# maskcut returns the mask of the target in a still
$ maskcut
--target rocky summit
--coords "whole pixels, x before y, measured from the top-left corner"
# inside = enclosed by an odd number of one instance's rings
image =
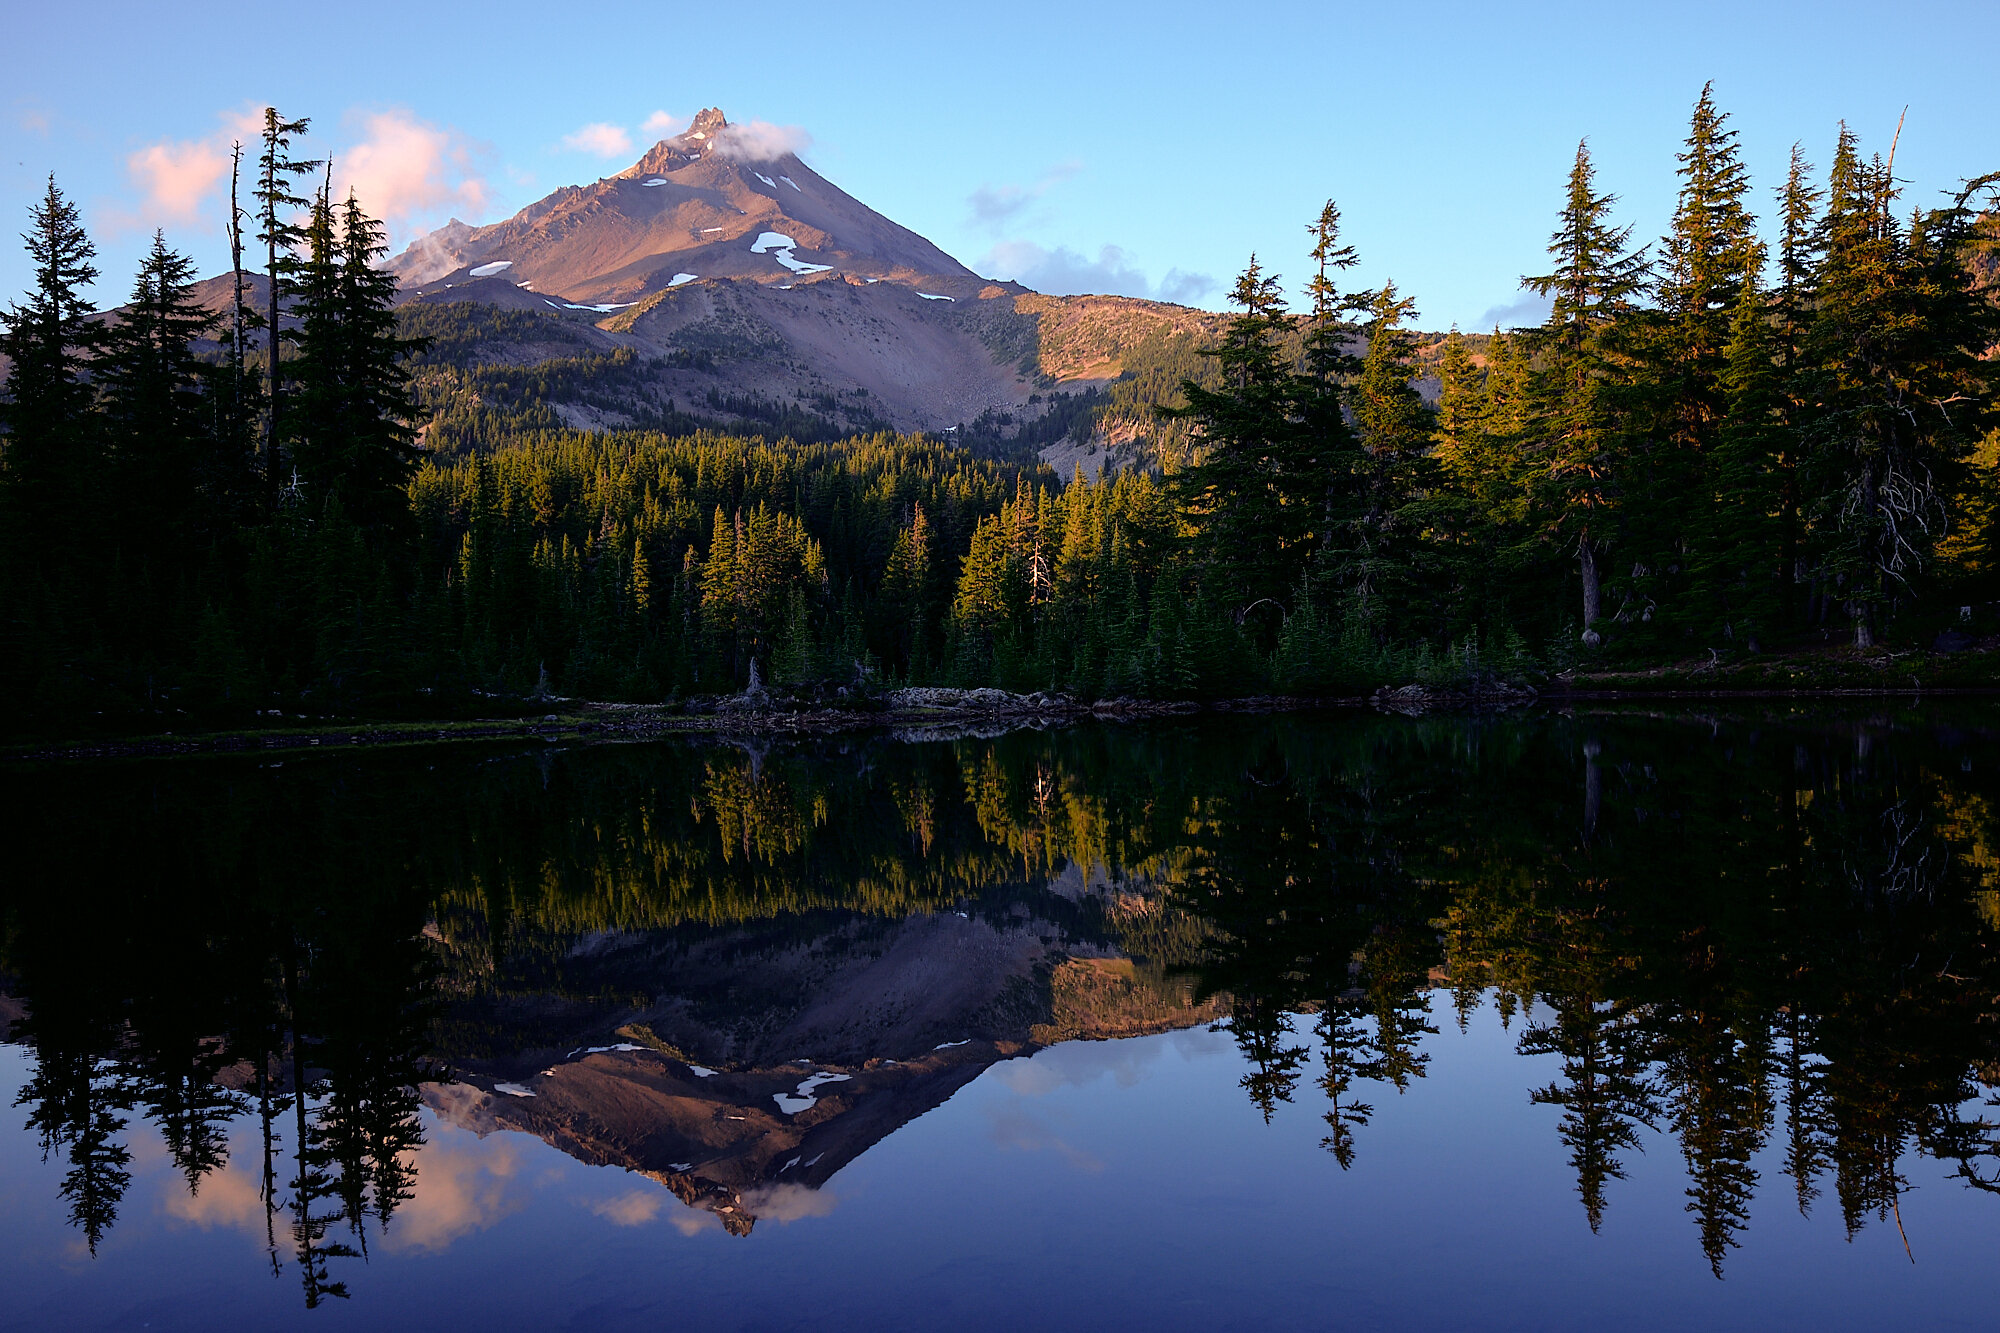
[[[922,236],[873,210],[812,169],[773,132],[733,123],[711,107],[678,135],[658,141],[628,168],[590,184],[565,186],[501,222],[478,227],[456,220],[416,240],[390,261],[404,305],[439,307],[428,319],[453,322],[449,307],[490,307],[514,313],[497,321],[463,313],[451,325],[460,356],[484,365],[535,365],[555,359],[630,354],[630,371],[549,402],[564,425],[581,430],[655,424],[674,412],[733,426],[763,422],[767,433],[798,433],[802,418],[825,434],[884,429],[976,436],[1041,453],[1062,471],[1098,466],[1136,433],[1075,410],[1122,377],[1213,335],[1216,317],[1187,307],[1110,295],[1048,296],[980,276]]]

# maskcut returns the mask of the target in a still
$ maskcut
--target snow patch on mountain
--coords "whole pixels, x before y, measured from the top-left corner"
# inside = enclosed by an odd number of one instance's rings
[[[769,253],[774,260],[792,272],[802,275],[830,271],[831,265],[815,264],[799,260],[791,253],[797,244],[791,237],[782,233],[766,231],[760,234],[750,248],[752,253],[762,254]]]
[[[512,266],[512,262],[503,260],[483,264],[469,270],[470,276],[477,277],[489,277],[495,275]]]
[[[816,1089],[823,1084],[851,1080],[851,1075],[821,1072],[813,1075],[800,1083],[794,1094],[777,1093],[772,1096],[782,1114],[792,1115],[812,1107],[817,1101]]]

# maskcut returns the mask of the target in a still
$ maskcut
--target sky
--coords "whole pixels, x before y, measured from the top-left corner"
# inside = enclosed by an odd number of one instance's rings
[[[313,123],[302,149],[326,155],[401,244],[450,217],[495,222],[558,187],[612,174],[707,105],[766,128],[833,183],[984,273],[1055,293],[1110,291],[1219,308],[1252,253],[1295,294],[1306,276],[1306,225],[1331,197],[1362,257],[1355,285],[1395,281],[1432,329],[1533,321],[1519,278],[1539,271],[1576,144],[1587,136],[1605,188],[1641,240],[1662,234],[1673,214],[1675,156],[1704,82],[1733,119],[1765,218],[1794,141],[1823,170],[1843,118],[1869,151],[1886,152],[1908,108],[1894,163],[1910,205],[1933,203],[1962,178],[2000,168],[1999,3],[1532,3],[1095,3],[752,5],[645,3],[433,5],[350,2],[286,24],[282,6],[0,2],[8,74],[0,92],[0,236],[21,232],[50,172],[81,209],[100,252],[99,302],[119,302],[155,227],[208,274],[222,270],[226,147],[267,104]],[[32,276],[20,247],[0,244],[0,299],[15,300]]]

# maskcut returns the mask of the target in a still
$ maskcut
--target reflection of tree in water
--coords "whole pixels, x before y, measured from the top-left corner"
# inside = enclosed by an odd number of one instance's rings
[[[1244,784],[1239,800],[1211,805],[1183,902],[1220,928],[1200,968],[1202,987],[1255,1001],[1234,1027],[1255,1071],[1245,1086],[1264,1110],[1294,1089],[1277,1007],[1315,1013],[1330,1152],[1347,1167],[1376,1108],[1362,1093],[1421,1075],[1422,1018],[1438,975],[1448,976],[1462,1023],[1492,987],[1504,1019],[1531,1012],[1517,1049],[1559,1061],[1557,1078],[1529,1096],[1555,1109],[1587,1220],[1596,1229],[1645,1129],[1671,1134],[1687,1166],[1687,1210],[1716,1276],[1749,1220],[1761,1149],[1782,1121],[1785,1169],[1803,1211],[1829,1182],[1850,1232],[1872,1217],[1899,1226],[1904,1157],[1912,1150],[1953,1163],[1968,1185],[2000,1191],[2000,1127],[1961,1106],[1991,1086],[1996,979],[1986,889],[1995,832],[1989,806],[1975,838],[1961,818],[1948,837],[1925,811],[1954,806],[1962,779],[1909,742],[1871,747],[1820,734],[1760,745],[1755,737],[1593,728],[1591,743],[1564,752],[1554,723],[1492,764],[1478,723],[1440,746],[1435,724],[1414,724],[1379,745],[1291,755],[1282,785]],[[1582,801],[1521,776],[1567,769],[1582,779]]]
[[[1537,952],[1541,995],[1551,1015],[1547,1021],[1529,1022],[1517,1045],[1524,1055],[1550,1055],[1560,1058],[1559,1079],[1529,1093],[1532,1103],[1562,1108],[1558,1137],[1569,1150],[1578,1193],[1593,1233],[1601,1227],[1610,1181],[1625,1179],[1624,1155],[1640,1148],[1639,1127],[1655,1128],[1662,1100],[1652,1074],[1651,1037],[1632,1003],[1606,998],[1617,962],[1606,946],[1594,911],[1551,912],[1543,927],[1556,945]]]
[[[154,1123],[191,1189],[227,1162],[226,1129],[243,1108],[255,1112],[273,1259],[292,1253],[313,1302],[345,1291],[340,1270],[410,1195],[419,1124],[414,1089],[434,1042],[465,1054],[527,1040],[481,1016],[484,999],[564,991],[569,947],[586,930],[723,926],[834,911],[885,916],[960,908],[999,913],[1021,892],[1156,966],[1186,969],[1202,997],[1230,997],[1230,1030],[1252,1069],[1242,1086],[1268,1120],[1282,1103],[1322,1096],[1326,1150],[1344,1169],[1367,1150],[1367,1128],[1426,1071],[1434,995],[1447,986],[1461,1023],[1488,1000],[1553,1076],[1529,1097],[1550,1110],[1588,1222],[1599,1228],[1645,1130],[1672,1135],[1687,1167],[1688,1213],[1717,1273],[1749,1220],[1759,1150],[1775,1132],[1801,1210],[1836,1197],[1849,1228],[1896,1219],[1910,1151],[1943,1158],[1973,1187],[2000,1188],[2000,1133],[1963,1104],[1993,1086],[1995,867],[1991,801],[1913,732],[1873,745],[1812,729],[1347,718],[1101,728],[924,745],[654,746],[528,758],[467,751],[348,764],[184,783],[123,775],[144,792],[106,801],[103,774],[14,784],[4,795],[33,822],[75,831],[13,883],[82,885],[59,895],[8,889],[5,957],[32,1014],[20,1030],[39,1058],[24,1100],[47,1150],[70,1161],[64,1193],[93,1246],[112,1222],[128,1176],[120,1134],[134,1115]],[[1147,890],[1115,908],[1042,890],[1060,871],[1081,885],[1100,872]]]
[[[368,1221],[383,1226],[412,1191],[413,1151],[422,1141],[415,1084],[427,1077],[433,963],[421,936],[424,902],[394,875],[395,852],[374,868],[327,843],[367,837],[365,830],[241,800],[233,811],[206,815],[165,802],[154,820],[122,813],[115,829],[84,830],[72,841],[34,848],[29,883],[64,883],[65,893],[16,894],[8,904],[5,961],[29,1014],[14,1030],[35,1052],[35,1067],[19,1098],[48,1151],[64,1153],[72,1166],[59,1187],[94,1254],[131,1180],[123,1134],[134,1115],[151,1124],[192,1195],[229,1163],[230,1129],[254,1111],[262,1149],[257,1173],[274,1269],[287,1251],[299,1269],[308,1306],[347,1294],[332,1261],[366,1253]]]

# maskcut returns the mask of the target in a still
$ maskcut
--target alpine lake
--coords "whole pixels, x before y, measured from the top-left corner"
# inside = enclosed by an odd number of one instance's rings
[[[9,853],[0,905],[0,1329],[1219,1329],[1992,1328],[2000,1297],[2000,702],[1971,699],[1747,700],[1544,706],[1500,715],[1411,717],[1348,711],[762,740],[704,736],[619,744],[469,743],[358,751],[23,763],[0,769]]]

